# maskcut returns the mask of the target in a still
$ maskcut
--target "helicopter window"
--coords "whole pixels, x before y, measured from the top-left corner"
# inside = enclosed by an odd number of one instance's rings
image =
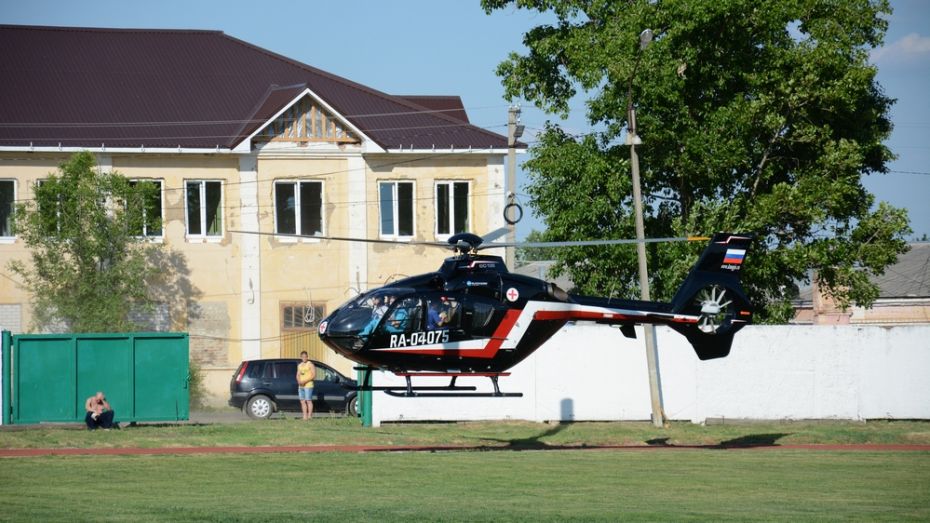
[[[469,230],[469,210],[468,203],[470,182],[437,182],[436,187],[436,236],[447,236]]]
[[[414,226],[414,204],[413,200],[414,186],[413,182],[381,182],[379,186],[380,210],[380,232],[382,236],[391,237],[408,237],[413,236]]]
[[[461,311],[458,301],[451,297],[442,296],[428,299],[427,324],[427,330],[451,329],[457,329],[460,323]]]
[[[472,319],[471,326],[473,336],[491,336],[493,333],[493,327],[492,320],[494,315],[495,309],[492,305],[482,302],[476,301],[471,304]]]
[[[419,299],[411,297],[402,299],[399,303],[395,304],[394,308],[389,310],[387,320],[382,323],[382,328],[386,333],[393,334],[411,332],[415,330],[419,330],[422,322],[422,310]]]
[[[290,234],[310,236],[322,233],[322,201],[323,183],[316,181],[302,181],[300,182],[275,182],[274,188],[275,194],[275,216],[276,232],[280,234]]]

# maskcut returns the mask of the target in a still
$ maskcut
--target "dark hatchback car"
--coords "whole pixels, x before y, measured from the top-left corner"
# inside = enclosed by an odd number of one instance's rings
[[[299,359],[263,359],[243,361],[233,375],[230,384],[230,394],[229,405],[241,409],[250,417],[262,419],[269,418],[276,410],[300,412],[296,376]],[[325,364],[312,360],[316,368],[316,377],[314,381],[313,398],[314,412],[343,412],[350,416],[357,416],[356,401],[356,381],[347,377]]]

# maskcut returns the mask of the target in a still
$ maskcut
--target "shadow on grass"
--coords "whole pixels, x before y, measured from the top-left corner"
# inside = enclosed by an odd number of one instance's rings
[[[479,441],[492,442],[502,444],[501,446],[476,447],[481,450],[536,450],[559,449],[566,447],[562,445],[551,445],[540,440],[554,435],[566,429],[572,423],[557,423],[552,427],[534,436],[525,438],[500,439],[484,437],[479,439]]]
[[[718,446],[721,448],[737,448],[760,447],[769,447],[776,446],[779,439],[792,435],[789,433],[773,433],[771,434],[754,434],[723,441]]]
[[[761,448],[778,446],[778,440],[792,434],[788,433],[753,434],[727,440],[714,444],[679,444],[669,443],[670,437],[655,438],[644,441],[645,445],[627,444],[590,445],[585,443],[574,445],[550,444],[540,440],[565,430],[572,423],[561,423],[533,437],[512,439],[480,438],[486,445],[464,446],[425,446],[370,449],[374,452],[408,451],[415,450],[430,452],[454,450],[487,451],[574,450],[642,449],[656,448],[675,449],[692,449],[715,450]]]

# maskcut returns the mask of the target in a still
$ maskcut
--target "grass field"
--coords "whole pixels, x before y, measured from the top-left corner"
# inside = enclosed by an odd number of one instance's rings
[[[5,459],[0,464],[2,519],[29,521],[119,520],[126,521],[335,521],[462,520],[466,521],[619,520],[886,520],[930,520],[930,454],[814,451],[688,450],[659,452],[572,450],[567,451],[232,455],[61,457]]]
[[[116,431],[87,431],[76,425],[69,427],[33,427],[23,430],[0,430],[0,448],[179,447],[194,446],[389,445],[450,445],[534,448],[556,445],[726,445],[835,443],[930,444],[930,422],[795,422],[712,425],[703,426],[685,422],[672,423],[668,428],[656,428],[645,422],[581,423],[545,424],[526,422],[415,423],[387,424],[378,428],[363,428],[355,418],[317,418],[308,423],[292,418],[265,421],[228,424],[175,425],[141,425]]]
[[[772,449],[646,450],[538,450],[556,446],[692,444],[909,443],[930,443],[930,424],[917,422],[843,423],[789,423],[701,426],[684,423],[658,430],[647,423],[583,423],[547,425],[528,423],[397,424],[366,430],[350,419],[317,419],[308,424],[296,420],[218,425],[142,426],[107,432],[45,427],[0,431],[1,448],[362,444],[389,445],[465,445],[477,450],[442,452],[248,454],[131,456],[61,456],[0,459],[0,520],[31,521],[115,520],[120,521],[391,521],[406,520],[481,521],[754,520],[777,521],[822,520],[930,520],[930,451],[888,452]]]

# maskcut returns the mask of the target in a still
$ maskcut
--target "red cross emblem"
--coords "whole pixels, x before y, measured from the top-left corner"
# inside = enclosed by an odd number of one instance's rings
[[[519,292],[514,288],[512,287],[507,290],[506,295],[507,299],[512,302],[518,301],[519,297]]]

